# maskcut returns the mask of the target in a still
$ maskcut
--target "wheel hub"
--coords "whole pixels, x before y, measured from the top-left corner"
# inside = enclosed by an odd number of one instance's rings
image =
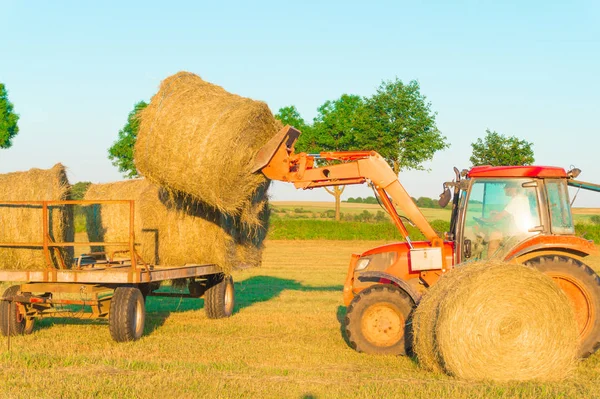
[[[548,274],[567,296],[573,305],[575,313],[575,317],[577,322],[580,338],[585,337],[591,331],[592,323],[595,318],[594,310],[590,299],[591,297],[585,287],[580,284],[577,280],[568,275],[556,273],[548,273]]]
[[[366,310],[361,321],[361,328],[365,338],[374,345],[383,347],[388,346],[392,346],[402,339],[404,332],[405,320],[399,309],[393,305],[388,303],[374,304]]]

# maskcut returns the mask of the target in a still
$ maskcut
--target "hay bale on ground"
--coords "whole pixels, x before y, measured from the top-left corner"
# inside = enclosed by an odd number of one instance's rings
[[[49,170],[33,169],[23,172],[16,172],[0,175],[0,201],[40,201],[63,200],[69,199],[70,188],[64,165],[58,164]],[[41,243],[43,238],[42,206],[8,205],[0,205],[0,242],[20,242]],[[12,248],[0,247],[0,269],[9,270],[23,269],[28,270],[43,269],[47,266],[43,252],[41,248]],[[51,206],[49,210],[49,231],[51,239],[56,242],[72,242],[74,238],[74,231],[72,207],[68,206]],[[68,267],[72,261],[73,248],[64,248],[59,250]],[[52,262],[55,267],[59,266],[59,261],[52,250]]]
[[[178,266],[194,263],[216,263],[227,272],[239,268],[259,266],[261,262],[263,245],[267,227],[268,209],[266,205],[266,186],[256,191],[252,200],[239,217],[226,215],[207,205],[196,201],[191,201],[188,197],[171,193],[143,179],[91,185],[85,196],[85,200],[116,199],[135,200],[135,233],[138,252],[147,263],[169,266]],[[120,242],[128,240],[129,210],[125,205],[94,205],[87,207],[87,230],[90,241]],[[126,248],[105,247],[107,251]]]
[[[414,314],[415,353],[423,366],[430,369],[441,370],[458,377],[470,380],[561,380],[573,370],[577,358],[578,334],[573,309],[568,299],[552,279],[540,272],[526,266],[499,262],[481,262],[457,268],[444,277],[426,295]]]
[[[281,125],[277,123],[266,104],[229,93],[220,87],[204,81],[196,75],[188,72],[180,72],[162,81],[159,91],[140,115],[140,126],[134,154],[137,169],[152,182],[189,195],[225,213],[238,215],[250,202],[253,194],[266,180],[262,174],[252,174],[253,159],[259,149],[275,135]]]

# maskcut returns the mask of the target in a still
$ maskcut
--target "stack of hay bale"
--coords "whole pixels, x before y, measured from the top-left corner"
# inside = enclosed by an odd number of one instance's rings
[[[70,187],[63,164],[58,164],[49,170],[33,169],[23,172],[16,172],[0,175],[0,201],[57,201],[69,199]],[[41,244],[43,240],[43,214],[41,205],[0,205],[0,242],[9,243],[31,243]],[[9,270],[29,270],[42,269],[48,266],[41,247],[18,247],[2,248],[0,255],[0,269]],[[74,230],[72,210],[70,206],[50,206],[49,211],[49,237],[51,241],[58,242],[74,241]],[[51,262],[54,267],[61,267],[57,254],[60,253],[67,266],[72,262],[73,248],[62,248],[57,250],[51,250]]]
[[[140,115],[140,124],[134,156],[136,167],[146,179],[91,186],[85,196],[87,200],[110,199],[136,199],[136,241],[142,244],[138,251],[145,261],[155,264],[177,266],[189,263],[216,263],[226,271],[260,264],[263,242],[266,235],[269,213],[267,192],[269,181],[261,174],[252,173],[253,160],[259,149],[275,135],[280,128],[266,104],[229,93],[191,73],[181,72],[164,80],[158,92]],[[91,208],[87,231],[91,241],[126,241],[129,209],[118,205],[105,205]]]
[[[440,279],[423,298],[415,312],[413,322],[414,350],[421,365],[426,369],[445,372],[451,375],[470,380],[559,380],[567,376],[573,369],[577,358],[578,334],[573,308],[560,288],[546,275],[527,266],[500,262],[478,262],[456,268]]]

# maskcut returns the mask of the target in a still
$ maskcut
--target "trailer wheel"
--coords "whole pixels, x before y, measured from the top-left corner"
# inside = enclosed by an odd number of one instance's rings
[[[8,336],[27,335],[32,333],[34,327],[35,321],[33,318],[27,318],[25,314],[23,314],[21,306],[14,302],[4,301],[0,301],[0,329],[3,336]],[[20,286],[11,286],[5,291],[3,296],[13,296],[19,293]]]
[[[579,333],[580,345],[579,354],[582,359],[588,357],[600,348],[600,278],[591,268],[575,259],[562,256],[545,256],[529,260],[526,264],[539,270],[552,278],[568,297],[574,307]]]
[[[410,348],[411,340],[409,336],[411,330],[406,326],[415,303],[408,294],[396,286],[385,284],[375,284],[356,295],[348,307],[345,319],[345,329],[350,346],[357,351],[372,354],[399,355],[406,355]]]
[[[112,337],[115,341],[120,342],[134,341],[139,339],[142,335],[144,330],[145,316],[145,308],[143,295],[139,289],[134,287],[117,287],[111,300],[109,318],[109,329]]]
[[[206,290],[205,296],[205,310],[208,318],[215,319],[230,317],[233,312],[235,301],[235,294],[233,278],[230,275],[226,276],[220,275],[220,281],[219,281]]]

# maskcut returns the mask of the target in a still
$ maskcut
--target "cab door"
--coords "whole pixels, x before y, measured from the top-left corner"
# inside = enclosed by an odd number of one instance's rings
[[[462,220],[458,256],[457,262],[473,261],[489,259],[501,259],[515,245],[525,239],[542,231],[537,186],[536,180],[528,179],[515,179],[488,178],[484,179],[473,179],[461,202],[462,212]]]

